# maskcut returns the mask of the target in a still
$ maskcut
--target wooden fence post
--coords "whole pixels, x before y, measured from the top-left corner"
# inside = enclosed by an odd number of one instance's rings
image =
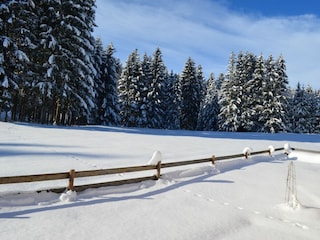
[[[215,155],[212,155],[212,163],[214,166],[215,162]]]
[[[72,169],[69,171],[69,182],[68,189],[72,191],[74,191],[74,185],[75,171],[76,170]]]
[[[160,179],[161,171],[161,161],[158,161],[157,166],[156,164],[157,172],[156,176],[157,180]]]

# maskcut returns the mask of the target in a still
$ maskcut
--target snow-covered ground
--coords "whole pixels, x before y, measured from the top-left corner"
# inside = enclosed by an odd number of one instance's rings
[[[217,163],[213,166],[208,163],[163,169],[161,179],[157,181],[148,181],[136,184],[87,190],[83,192],[59,194],[45,192],[35,193],[35,190],[56,186],[67,186],[67,180],[21,184],[0,185],[0,239],[129,239],[289,239],[320,239],[320,155],[294,151],[288,157],[281,152],[275,152],[272,157],[265,155],[254,156],[246,160],[242,158]],[[168,162],[242,153],[246,148],[256,151],[266,149],[270,146],[277,148],[289,143],[292,147],[319,150],[320,146],[320,135],[206,132],[174,131],[143,129],[136,129],[96,126],[70,127],[60,127],[0,122],[0,177],[21,175],[66,172],[71,169],[84,170],[143,165],[148,163],[155,151],[160,151],[164,163]],[[294,163],[296,174],[297,196],[300,205],[295,209],[290,208],[285,202],[288,167],[290,162]],[[127,174],[118,174],[117,179],[127,178]],[[113,176],[102,176],[98,180],[107,180]],[[76,184],[86,180],[76,180]]]

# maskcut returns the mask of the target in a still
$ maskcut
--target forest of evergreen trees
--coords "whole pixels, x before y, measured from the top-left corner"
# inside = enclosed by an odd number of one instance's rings
[[[145,54],[141,57],[137,49],[132,52],[125,63],[114,57],[115,48],[112,44],[104,48],[101,40],[93,38],[93,30],[95,26],[95,0],[62,0],[58,1],[48,0],[8,0],[0,5],[0,119],[4,121],[22,121],[49,124],[69,125],[78,124],[95,124],[147,128],[228,131],[320,133],[320,91],[299,85],[294,89],[289,88],[285,61],[282,55],[276,58],[271,55],[266,58],[261,54],[257,56],[249,52],[231,53],[226,72],[216,76],[212,73],[206,80],[201,67],[189,56],[181,73],[169,71],[162,59],[161,48],[156,48],[152,56]]]

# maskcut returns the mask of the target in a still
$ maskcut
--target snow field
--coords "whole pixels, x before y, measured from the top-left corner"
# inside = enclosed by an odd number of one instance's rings
[[[88,190],[78,193],[67,192],[63,194],[56,194],[47,192],[33,193],[31,184],[20,189],[14,185],[0,185],[0,238],[5,239],[161,239],[318,239],[320,232],[319,219],[320,215],[319,174],[320,170],[319,155],[294,151],[288,156],[280,152],[274,152],[272,157],[265,155],[251,156],[247,159],[242,158],[218,162],[214,166],[208,163],[172,168],[162,169],[162,178],[157,181],[146,181],[142,183]],[[319,149],[320,145],[314,135],[300,135],[300,139],[293,135],[235,134],[187,132],[96,127],[76,128],[57,128],[32,125],[0,123],[0,176],[68,171],[69,167],[82,170],[137,165],[143,165],[152,160],[159,159],[154,152],[160,150],[162,162],[196,159],[213,155],[218,156],[241,153],[246,146],[254,150],[268,149],[267,146],[282,147],[288,142],[292,147]],[[295,164],[298,198],[300,205],[295,211],[284,204],[288,166],[291,161]],[[24,191],[20,194],[12,194],[16,190]],[[48,182],[39,182],[39,187]]]

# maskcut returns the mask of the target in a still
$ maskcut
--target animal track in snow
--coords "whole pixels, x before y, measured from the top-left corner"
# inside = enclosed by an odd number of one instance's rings
[[[309,229],[309,227],[303,224],[297,222],[293,222],[289,220],[280,218],[274,217],[270,215],[264,215],[264,214],[257,210],[253,210],[249,213],[256,215],[267,218],[268,219],[271,221],[279,221],[284,223],[291,224],[291,225],[305,230]],[[193,196],[204,199],[207,201],[212,202],[219,203],[227,207],[230,206],[232,206],[231,203],[227,202],[219,202],[210,197],[205,197],[205,195],[198,193],[194,193],[189,189],[185,189],[184,192],[187,193],[192,193]],[[245,210],[245,208],[241,206],[236,207],[236,209],[241,211],[244,210]]]

